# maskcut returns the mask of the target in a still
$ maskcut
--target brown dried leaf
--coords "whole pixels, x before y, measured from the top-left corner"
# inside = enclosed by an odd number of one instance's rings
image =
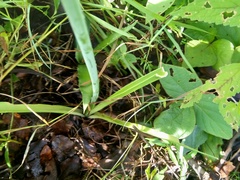
[[[51,161],[46,161],[45,164],[45,168],[44,170],[47,175],[45,175],[44,180],[57,180],[58,173],[55,161],[54,160],[54,159],[49,160]]]
[[[0,46],[7,55],[8,53],[8,45],[4,37],[2,36],[0,36]]]
[[[82,129],[86,138],[92,139],[93,141],[98,142],[102,140],[106,133],[104,131],[105,127],[100,124],[96,123],[98,124],[92,124],[82,123]]]
[[[225,178],[229,177],[229,175],[235,168],[235,167],[232,162],[228,161],[226,161],[222,167],[219,173],[220,173],[220,177],[224,179]]]
[[[40,154],[40,158],[41,164],[45,164],[46,161],[50,161],[52,159],[53,155],[52,156],[52,151],[48,145],[45,145],[42,150]]]
[[[29,167],[31,172],[34,177],[38,177],[42,172],[43,174],[43,168],[40,161],[40,152],[41,152],[43,148],[48,142],[46,139],[43,139],[38,141],[30,143],[30,148],[27,159],[26,166],[27,167]]]
[[[64,121],[66,120],[62,120],[56,123],[52,126],[52,129],[55,134],[67,134],[69,132],[73,125],[73,123],[69,121],[69,122]]]

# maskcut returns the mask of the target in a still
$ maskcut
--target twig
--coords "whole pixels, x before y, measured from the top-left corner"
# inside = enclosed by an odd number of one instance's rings
[[[220,171],[227,159],[227,157],[228,157],[232,150],[232,148],[236,139],[240,136],[240,128],[238,131],[229,142],[228,146],[225,152],[223,157],[221,158],[219,163],[215,170],[218,172],[220,172]]]

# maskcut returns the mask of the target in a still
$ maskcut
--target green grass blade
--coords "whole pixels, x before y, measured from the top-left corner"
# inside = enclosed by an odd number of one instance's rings
[[[183,60],[186,64],[188,67],[192,72],[193,73],[197,75],[195,71],[191,65],[188,61],[181,49],[181,47],[179,45],[170,33],[165,29],[164,30],[165,32],[169,38],[175,46],[177,49],[179,53],[183,59]]]
[[[68,114],[77,115],[83,117],[83,115],[80,110],[75,108],[58,105],[37,104],[12,104],[8,102],[0,102],[0,113],[29,113],[33,111],[39,113],[51,113]]]
[[[114,32],[113,33],[109,35],[95,47],[94,51],[95,53],[96,54],[102,50],[106,47],[111,44],[119,38],[121,37],[121,34]],[[134,23],[130,25],[125,28],[122,29],[122,31],[126,32],[126,33],[132,29],[137,23],[137,21],[134,22]]]
[[[122,30],[115,27],[99,18],[91,14],[87,13],[89,17],[90,17],[95,21],[97,22],[104,27],[110,30],[111,31],[115,32],[121,35],[121,36],[125,36],[129,38],[134,38],[134,35],[133,35]]]
[[[103,101],[92,109],[91,112],[91,114],[95,113],[104,108],[110,104],[122,98],[127,95],[155,81],[165,77],[167,76],[167,73],[163,68],[159,68],[149,73],[134,81],[125,86],[109,97],[104,101]]]
[[[159,131],[156,129],[151,128],[140,124],[129,122],[124,121],[116,118],[113,118],[104,114],[100,113],[95,113],[95,114],[90,116],[90,118],[96,119],[94,118],[101,119],[102,119],[110,123],[116,124],[130,129],[135,129],[135,128],[140,131],[149,135],[157,137],[161,139],[164,139],[169,141],[170,142],[174,143],[179,144],[179,140],[175,137],[163,132]]]
[[[110,123],[111,123],[122,126],[123,127],[135,130],[135,131],[139,131],[140,133],[144,133],[154,137],[166,140],[170,143],[176,145],[176,147],[178,150],[180,146],[184,147],[194,152],[196,152],[207,156],[217,160],[218,158],[215,157],[202,152],[195,149],[184,144],[179,142],[178,138],[177,138],[174,136],[160,131],[160,130],[150,127],[145,126],[140,124],[129,122],[124,121],[116,118],[113,118],[102,113],[95,113],[95,114],[90,116],[89,118],[96,119],[102,119]]]
[[[67,14],[72,28],[77,42],[79,47],[80,47],[84,60],[88,70],[92,84],[92,88],[93,92],[91,100],[91,102],[95,102],[97,100],[99,93],[99,81],[97,67],[91,43],[87,25],[85,19],[85,17],[81,4],[79,0],[71,0],[71,2],[68,0],[61,0],[62,4]]]
[[[153,19],[155,19],[161,22],[164,21],[165,21],[165,17],[161,16],[158,14],[148,9],[144,6],[138,2],[136,1],[129,0],[125,0],[125,1],[137,9],[143,13],[144,13],[148,16]]]
[[[92,93],[92,84],[90,82],[90,76],[87,69],[86,65],[78,65],[78,70],[77,68],[78,74],[79,87],[82,94],[83,111],[84,113],[85,111],[86,110],[88,106],[91,101]]]

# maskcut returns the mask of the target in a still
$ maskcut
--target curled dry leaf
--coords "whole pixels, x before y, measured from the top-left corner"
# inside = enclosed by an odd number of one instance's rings
[[[52,129],[55,134],[67,134],[70,130],[72,128],[73,124],[71,121],[62,120],[56,123],[52,126]]]
[[[223,165],[219,172],[221,179],[223,179],[228,178],[230,173],[235,169],[235,167],[232,162],[228,161],[226,161]]]

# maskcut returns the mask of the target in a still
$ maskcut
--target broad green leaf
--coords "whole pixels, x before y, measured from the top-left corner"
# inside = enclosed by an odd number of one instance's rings
[[[201,22],[197,22],[187,21],[187,24],[200,28],[205,31],[205,32],[194,29],[190,29],[188,28],[183,32],[189,37],[194,40],[197,40],[205,42],[212,42],[215,38],[217,31],[215,25],[207,23]]]
[[[179,10],[172,13],[172,15],[179,16],[183,18],[188,18],[192,20],[203,21],[203,22],[219,24],[227,25],[232,26],[240,26],[239,22],[240,16],[240,1],[238,0],[208,0],[196,0],[191,3],[190,3],[186,6],[183,7]]]
[[[201,85],[202,83],[201,81],[196,74],[192,73],[185,68],[171,65],[165,64],[163,66],[166,71],[168,72],[168,76],[162,79],[160,79],[160,81],[164,89],[168,95],[174,98],[176,98],[193,89]]]
[[[220,113],[219,110],[218,105],[213,102],[213,100],[215,96],[210,94],[208,95],[203,95],[203,97],[200,101],[199,103],[195,103],[194,106],[194,108],[196,116],[197,125],[204,131],[212,135],[225,139],[230,139],[232,136],[232,129],[230,125],[225,122],[223,117]]]
[[[174,2],[174,0],[148,0],[146,5],[146,9],[147,9],[157,14],[161,14],[165,12]],[[146,22],[148,23],[155,18],[153,17],[147,13],[146,16]]]
[[[210,66],[214,65],[217,61],[217,57],[212,47],[208,42],[204,42],[200,40],[190,40],[185,46],[185,55],[192,67],[201,67]],[[184,62],[182,66],[187,67],[187,66]]]
[[[78,70],[78,75],[79,87],[82,94],[83,108],[83,112],[85,112],[85,110],[86,110],[88,106],[91,101],[92,93],[93,93],[92,90],[92,86],[90,76],[88,72],[88,70],[86,66],[87,65],[78,65],[77,72]]]
[[[185,47],[185,55],[189,62],[193,67],[197,67],[214,66],[215,69],[219,69],[219,67],[223,66],[223,65],[231,63],[231,59],[234,51],[234,47],[232,43],[229,41],[224,39],[220,39],[210,44],[207,42],[200,41],[194,40],[188,42]],[[183,63],[183,66],[186,67],[186,63]]]
[[[216,91],[218,95],[213,101],[220,105],[219,106],[220,111],[224,117],[227,122],[233,126],[236,130],[239,128],[240,124],[240,108],[239,103],[235,104],[228,99],[240,92],[240,85],[239,81],[240,77],[240,65],[239,63],[235,63],[225,66],[220,69],[220,73],[218,75],[214,80],[214,81],[213,85],[210,81],[205,85],[211,87],[213,88],[211,89],[216,89]]]
[[[191,134],[194,129],[196,121],[194,112],[193,108],[180,109],[178,104],[172,104],[169,109],[162,112],[154,121],[154,127],[155,129],[159,129],[160,131],[168,133],[172,135],[181,139],[185,138],[186,137]]]
[[[208,139],[208,134],[206,133],[197,126],[195,126],[194,131],[187,137],[185,138],[183,143],[193,148],[198,149],[200,146],[201,145]],[[189,149],[184,148],[184,153],[185,155],[188,151],[189,153]]]
[[[231,62],[234,63],[240,63],[240,46],[236,46],[238,47],[235,47],[232,57]]]
[[[220,39],[224,39],[228,40],[234,44],[234,46],[239,46],[240,44],[240,28],[238,27],[234,27],[219,25],[215,26],[215,27],[217,31],[217,38]]]
[[[232,43],[232,42],[229,41],[224,39],[222,39],[215,41],[212,45],[212,46],[217,57],[217,60],[213,67],[217,70],[219,70],[219,68],[223,66],[231,63],[232,56],[234,51],[234,47]]]
[[[106,99],[96,106],[91,110],[91,114],[95,113],[104,108],[110,104],[118,100],[143,87],[151,83],[167,76],[167,72],[161,67],[145,75],[123,87],[119,90]]]
[[[221,153],[222,151],[221,147],[223,144],[223,142],[221,138],[209,135],[208,134],[208,138],[206,142],[201,146],[201,150],[205,153],[209,155],[213,156],[217,158],[220,158],[221,157]],[[208,163],[212,163],[216,161],[217,160],[207,156],[204,156],[204,158]]]
[[[240,92],[240,86],[239,82],[240,76],[240,64],[238,63],[232,63],[234,64],[227,65],[221,68],[220,69],[220,73],[219,73],[214,80],[209,80],[203,85],[187,93],[181,106],[181,108],[185,108],[190,107],[194,105],[194,103],[199,102],[202,97],[203,93],[204,93],[210,90],[214,90],[215,89],[218,95],[213,101],[219,105],[219,110],[223,116],[226,122],[232,126],[237,131],[240,125],[240,120],[239,116],[240,114],[240,110],[239,103],[237,104],[233,104],[233,102],[229,101],[229,98],[233,97],[235,95]]]

